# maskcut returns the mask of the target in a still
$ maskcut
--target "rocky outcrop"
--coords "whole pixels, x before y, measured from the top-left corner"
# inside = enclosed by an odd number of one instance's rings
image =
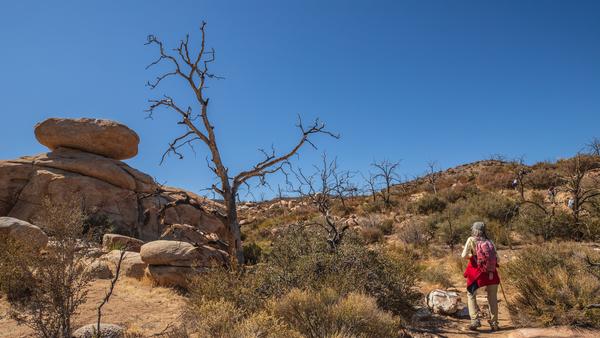
[[[189,280],[196,275],[210,267],[229,265],[229,255],[225,252],[206,245],[197,246],[187,242],[177,241],[159,240],[144,244],[141,249],[140,254],[142,261],[148,264],[145,274],[157,284],[163,286],[172,286],[187,287]]]
[[[50,118],[40,123],[35,126],[35,135],[38,141],[52,150],[63,147],[81,150],[85,152],[96,154],[110,158],[120,160],[134,157],[138,151],[139,138],[137,134],[126,126],[115,121],[84,118],[78,119]]]
[[[173,224],[188,224],[205,233],[215,233],[226,242],[230,241],[230,233],[215,214],[221,209],[218,204],[187,191],[159,185],[149,176],[116,159],[125,157],[108,150],[118,144],[119,149],[126,148],[135,142],[137,150],[137,134],[116,122],[87,119],[70,120],[64,119],[50,119],[36,126],[36,134],[40,141],[51,148],[52,152],[10,160],[0,161],[0,216],[9,216],[30,222],[40,215],[40,206],[44,197],[59,203],[76,196],[81,197],[87,214],[105,216],[117,233],[124,234],[147,241],[159,239],[167,226]]]
[[[102,240],[102,246],[105,251],[111,251],[115,249],[130,251],[139,253],[141,247],[144,243],[144,241],[132,237],[116,234],[104,234]]]
[[[48,237],[39,227],[22,220],[10,217],[0,217],[0,240],[10,239],[24,244],[33,249],[38,250],[45,247],[48,242]]]

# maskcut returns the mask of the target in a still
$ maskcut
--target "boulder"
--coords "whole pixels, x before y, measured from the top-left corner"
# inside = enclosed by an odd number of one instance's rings
[[[0,217],[0,241],[4,238],[9,238],[29,246],[37,250],[45,247],[48,242],[48,237],[39,227],[22,220],[10,217]]]
[[[117,234],[104,234],[102,240],[102,246],[105,251],[110,251],[114,249],[123,249],[127,251],[136,252],[140,253],[140,249],[144,242],[144,241],[135,238]]]
[[[100,335],[97,334],[97,324],[94,323],[83,326],[73,332],[72,337],[75,338],[93,338],[99,336],[103,338],[120,338],[124,337],[124,328],[118,325],[112,324],[100,323]]]
[[[446,315],[450,315],[454,314],[458,311],[461,304],[461,300],[460,295],[456,292],[452,291],[436,290],[432,290],[426,297],[426,303],[428,307],[433,313]]]
[[[111,270],[107,261],[100,259],[98,259],[91,262],[86,268],[86,272],[90,273],[91,276],[96,279],[109,279],[113,278],[113,274]]]
[[[148,265],[146,272],[146,276],[153,281],[157,285],[167,287],[176,287],[187,288],[189,284],[190,279],[202,272],[201,268],[175,266],[155,265]]]
[[[128,277],[140,279],[144,276],[147,265],[146,263],[142,261],[139,253],[126,251],[124,255],[122,260],[121,265],[120,275]],[[121,254],[121,250],[112,250],[112,251],[102,256],[100,259],[107,263],[112,275],[116,274],[116,268]]]
[[[139,138],[137,134],[126,126],[115,121],[98,119],[82,118],[78,119],[56,118],[50,118],[35,125],[35,135],[38,141],[52,150],[62,147],[71,148],[120,160],[134,157],[138,151]]]
[[[142,246],[140,251],[141,259],[146,263],[150,265],[162,265],[192,267],[206,267],[218,265],[226,265],[229,263],[228,254],[225,252],[206,245],[195,246],[190,243],[180,241],[159,240],[146,243]]]

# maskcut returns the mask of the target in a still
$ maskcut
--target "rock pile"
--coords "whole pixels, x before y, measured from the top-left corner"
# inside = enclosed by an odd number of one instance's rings
[[[61,202],[75,195],[83,198],[84,208],[90,214],[105,216],[116,231],[144,240],[157,240],[169,224],[188,224],[206,233],[215,233],[222,241],[229,242],[231,237],[229,231],[214,214],[220,211],[216,203],[186,191],[159,185],[149,176],[119,161],[136,155],[139,138],[135,132],[118,122],[93,119],[61,119],[53,118],[36,125],[35,134],[40,142],[50,148],[52,152],[17,159],[0,161],[0,216],[8,216],[31,222],[39,215],[42,199],[47,197],[54,202]]]
[[[144,244],[141,248],[140,253],[141,260],[148,265],[145,274],[159,285],[164,286],[177,286],[185,288],[188,284],[190,278],[210,267],[219,266],[223,266],[229,264],[229,255],[225,252],[206,245],[194,245],[190,243],[179,241],[159,240]]]

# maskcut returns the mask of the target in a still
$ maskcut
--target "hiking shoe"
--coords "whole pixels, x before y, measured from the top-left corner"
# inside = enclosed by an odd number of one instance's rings
[[[481,328],[481,324],[479,320],[473,320],[475,321],[471,321],[470,325],[468,327],[469,330],[476,331],[480,326]]]
[[[489,324],[492,331],[497,331],[499,330],[499,326],[497,322],[488,321]]]

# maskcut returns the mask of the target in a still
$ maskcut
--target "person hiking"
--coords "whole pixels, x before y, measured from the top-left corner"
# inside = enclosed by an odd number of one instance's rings
[[[476,290],[481,287],[486,287],[488,304],[489,302],[490,318],[489,323],[493,332],[499,330],[498,319],[498,308],[497,293],[500,282],[499,276],[497,271],[498,261],[496,249],[493,243],[488,237],[486,232],[485,223],[481,222],[475,222],[472,226],[472,235],[467,239],[461,257],[470,260],[463,275],[467,281],[467,293],[469,314],[471,322],[468,328],[471,330],[476,330],[482,325],[478,316],[478,307],[476,299]]]

